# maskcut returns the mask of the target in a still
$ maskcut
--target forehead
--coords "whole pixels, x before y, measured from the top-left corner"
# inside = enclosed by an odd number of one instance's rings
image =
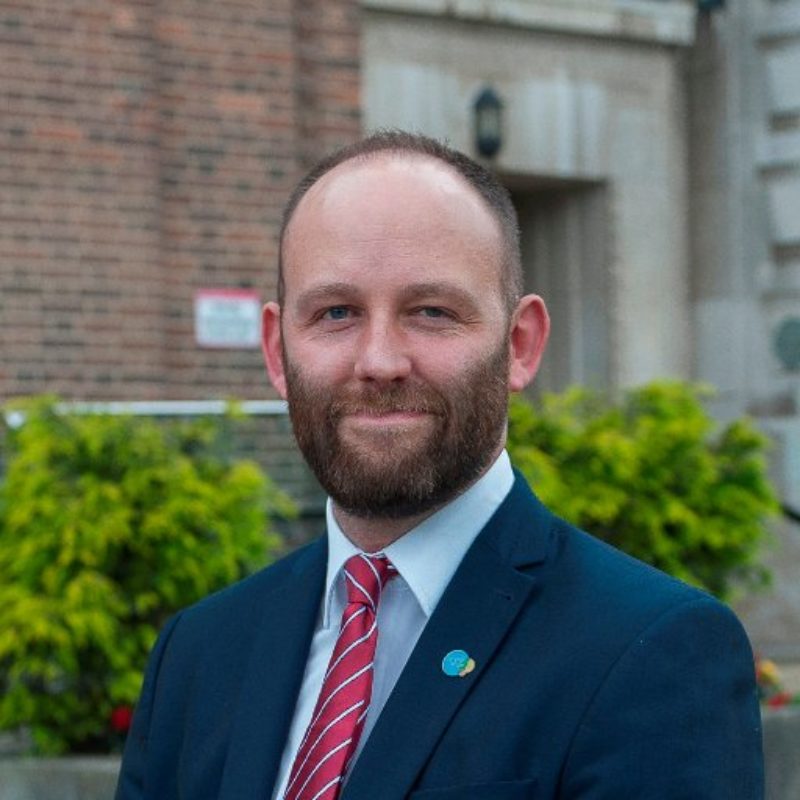
[[[468,262],[479,260],[498,273],[503,259],[503,238],[500,224],[481,195],[452,167],[433,158],[414,154],[380,153],[361,159],[353,159],[337,166],[313,185],[299,203],[285,233],[283,259],[287,289],[299,272],[305,272],[309,260],[323,260],[330,265],[338,257],[379,258],[382,253],[395,256],[404,251],[424,251],[433,263],[440,257],[461,258]]]
[[[409,192],[415,199],[414,207],[437,210],[442,217],[448,217],[448,211],[483,218],[500,232],[499,225],[485,200],[473,186],[451,166],[435,158],[419,154],[386,152],[351,159],[338,165],[320,178],[307,192],[298,205],[292,221],[317,212],[339,215],[363,206],[377,213],[383,210],[380,199],[390,200],[392,194]],[[395,205],[391,210],[396,213],[399,209]]]

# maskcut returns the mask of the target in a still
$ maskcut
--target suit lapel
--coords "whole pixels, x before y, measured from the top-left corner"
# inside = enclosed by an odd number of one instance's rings
[[[519,478],[510,495],[470,548],[428,623],[377,722],[343,791],[342,800],[370,797],[398,800],[407,796],[449,722],[493,658],[501,642],[536,585],[537,580],[515,568],[544,560],[548,539],[550,517]],[[453,649],[465,650],[476,663],[475,671],[462,678],[445,676],[441,666],[443,657]]]
[[[253,647],[244,681],[238,695],[240,699],[235,718],[219,796],[220,800],[269,800],[295,706],[316,621],[325,580],[327,549],[324,539],[309,548],[290,574],[264,599],[265,619]]]

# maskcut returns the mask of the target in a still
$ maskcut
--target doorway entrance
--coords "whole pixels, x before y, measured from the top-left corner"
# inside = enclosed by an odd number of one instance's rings
[[[512,198],[519,214],[525,291],[541,294],[551,314],[551,337],[533,392],[561,391],[571,385],[578,384],[601,389],[615,385],[612,333],[613,304],[611,260],[612,247],[608,214],[608,192],[603,184],[541,183],[525,188],[511,185]]]

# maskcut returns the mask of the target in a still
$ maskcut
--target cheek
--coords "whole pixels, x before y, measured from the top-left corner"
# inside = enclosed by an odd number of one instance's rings
[[[458,342],[431,344],[419,351],[415,362],[419,375],[441,384],[456,381],[490,362],[500,359],[507,350],[507,346],[502,343],[491,347],[484,342],[458,340]]]
[[[454,350],[440,347],[435,343],[429,343],[425,351],[409,356],[410,366],[407,377],[407,381],[423,384],[446,391],[448,387],[460,383],[465,375],[469,372],[473,361],[469,353],[459,350]]]
[[[347,380],[353,373],[353,362],[354,358],[352,349],[337,347],[322,347],[305,343],[298,343],[287,351],[288,358],[298,371],[315,383],[332,383]]]
[[[459,379],[460,375],[469,369],[470,361],[468,353],[437,348],[433,345],[422,356],[415,360],[414,365],[416,374],[423,379],[432,383],[440,385],[445,385]]]

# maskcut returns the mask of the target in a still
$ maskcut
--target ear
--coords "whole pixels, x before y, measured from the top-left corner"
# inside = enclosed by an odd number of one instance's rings
[[[281,312],[280,307],[276,302],[269,302],[264,307],[262,313],[262,349],[270,381],[283,400],[287,398],[285,374],[283,360],[281,328],[280,323]]]
[[[511,391],[518,392],[525,388],[535,377],[549,336],[550,324],[549,316],[544,301],[537,295],[532,294],[522,297],[513,315],[509,340],[510,352],[509,387]]]

